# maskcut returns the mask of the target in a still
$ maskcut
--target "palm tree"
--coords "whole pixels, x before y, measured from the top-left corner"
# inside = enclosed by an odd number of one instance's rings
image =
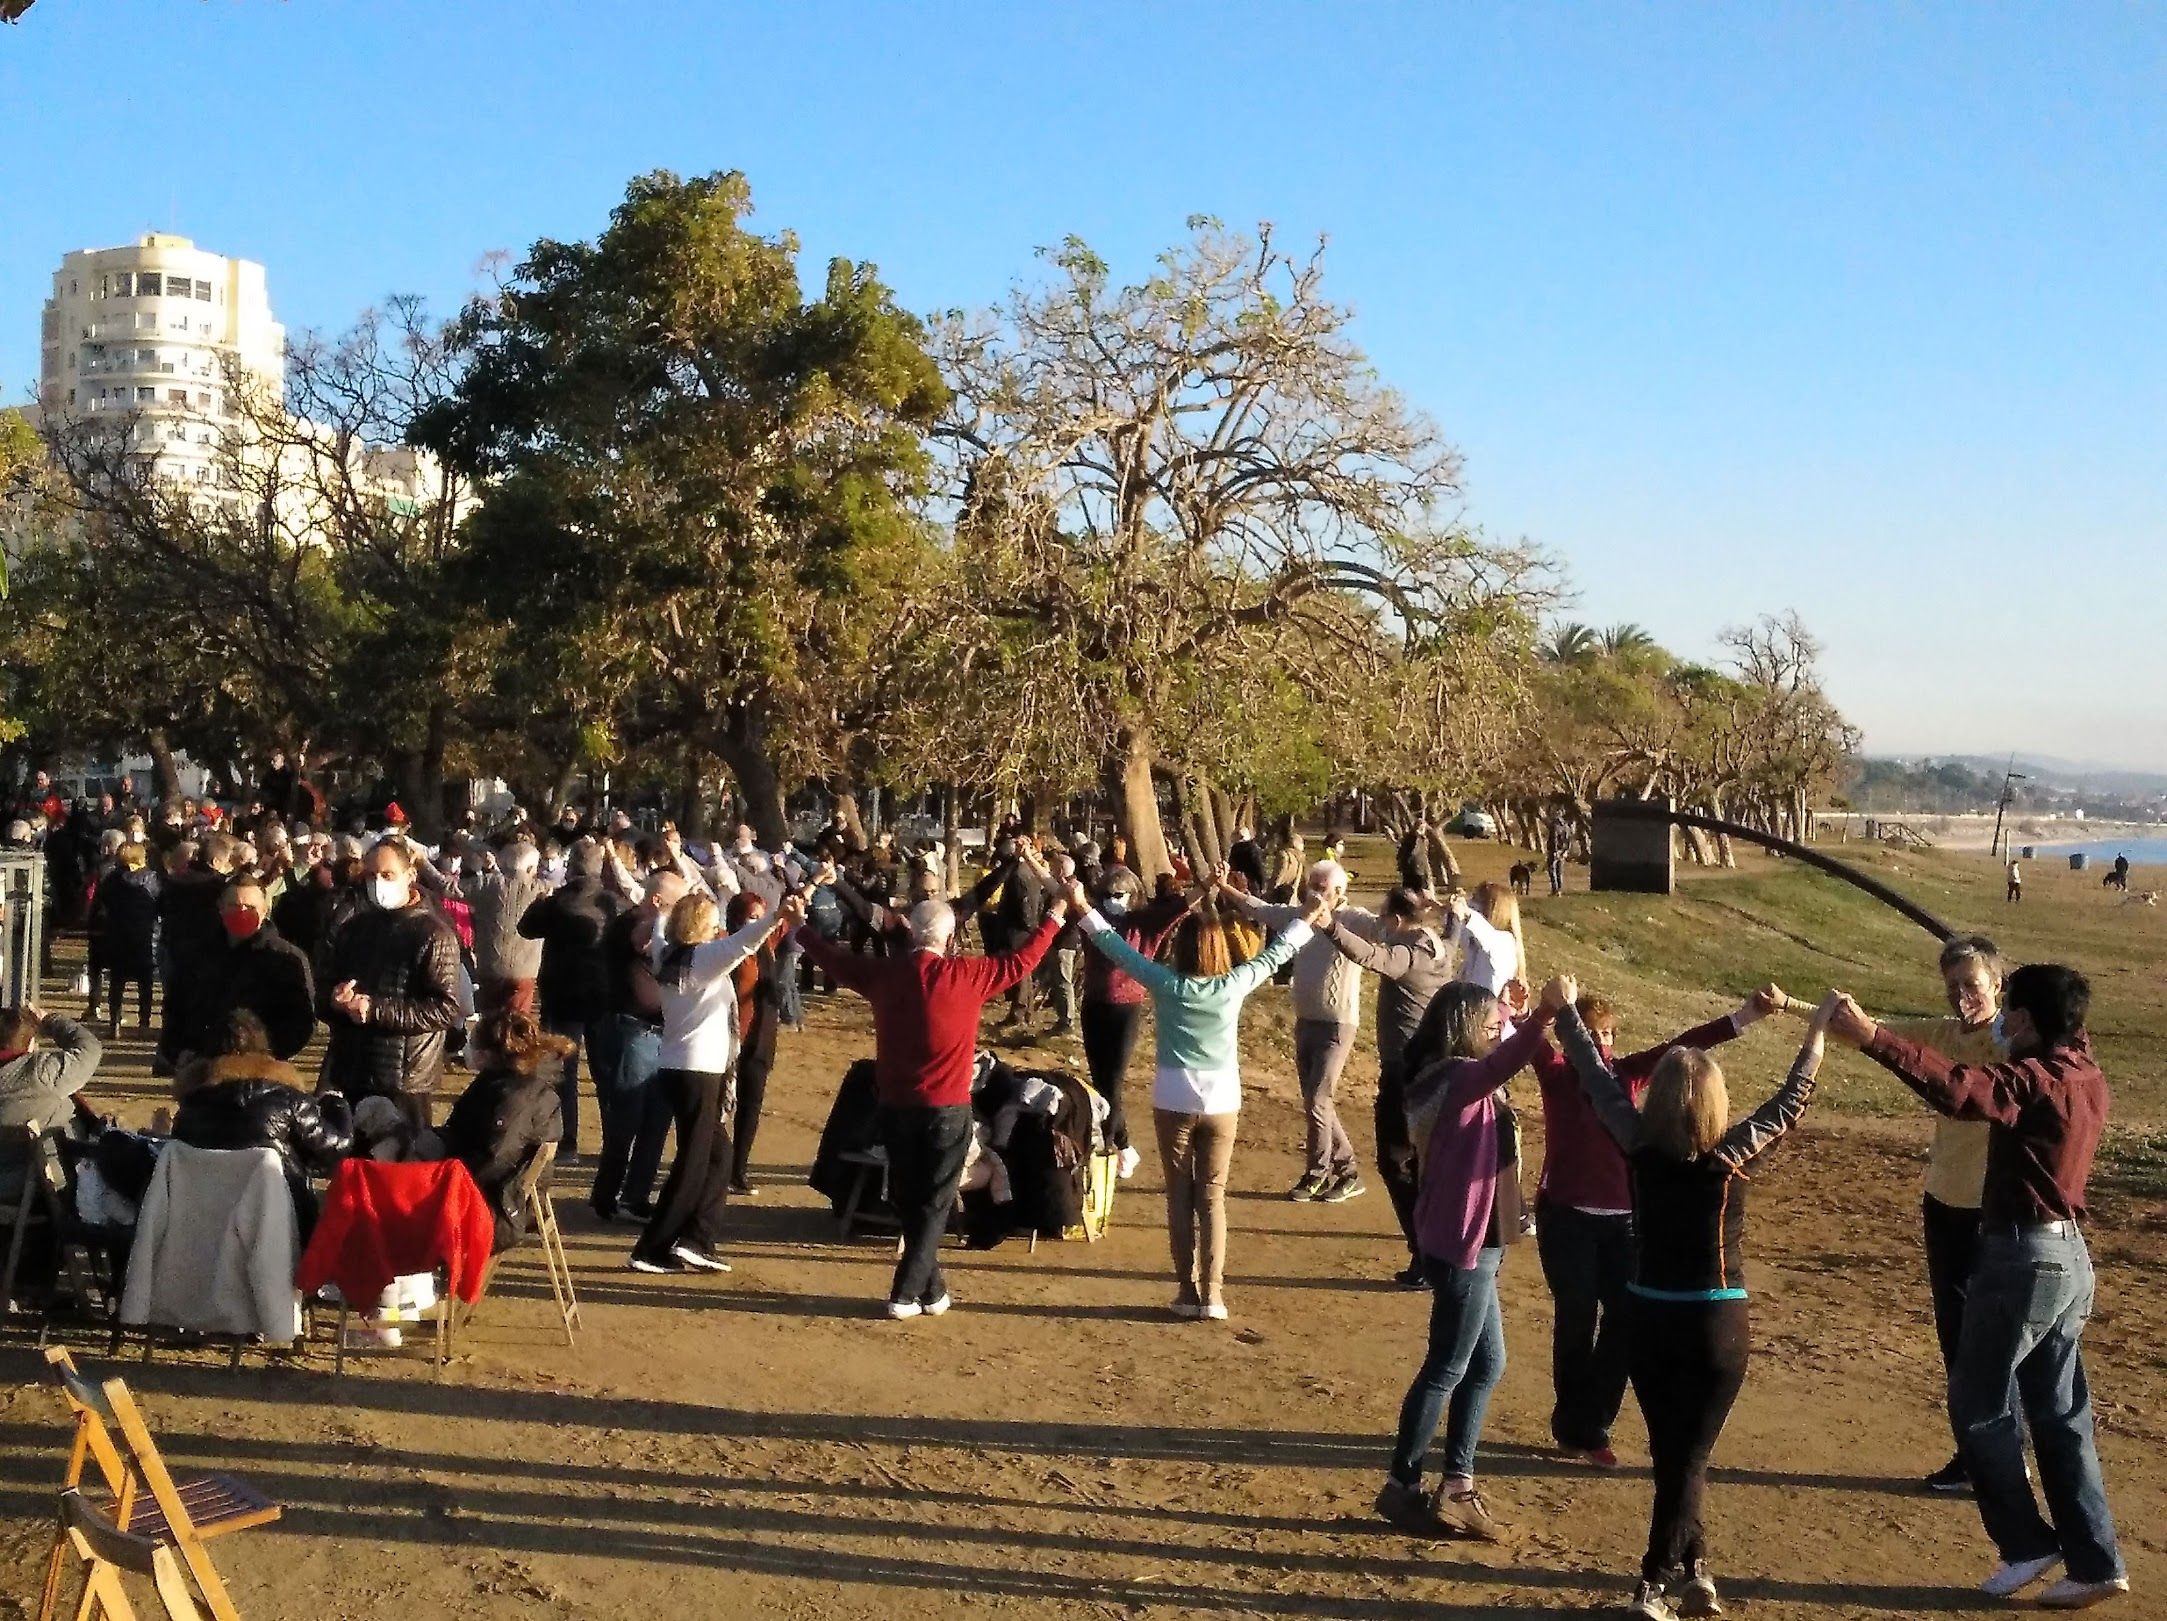
[[[1578,664],[1587,662],[1595,657],[1601,646],[1597,632],[1590,626],[1577,622],[1565,622],[1553,626],[1539,650],[1544,661],[1555,664]]]
[[[1652,635],[1639,625],[1629,622],[1610,625],[1601,632],[1598,639],[1603,653],[1609,657],[1628,657],[1654,651],[1658,645]]]

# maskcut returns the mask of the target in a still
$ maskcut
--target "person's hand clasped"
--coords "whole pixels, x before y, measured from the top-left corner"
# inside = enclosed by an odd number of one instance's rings
[[[1849,994],[1832,990],[1816,1012],[1815,1018],[1829,1035],[1857,1047],[1865,1047],[1878,1033],[1878,1025]]]
[[[1579,990],[1576,978],[1569,974],[1561,974],[1551,977],[1541,991],[1540,1006],[1554,1016],[1575,1004],[1578,1000]]]
[[[1333,908],[1328,898],[1320,896],[1313,898],[1302,919],[1313,931],[1322,932],[1330,928],[1333,920]]]

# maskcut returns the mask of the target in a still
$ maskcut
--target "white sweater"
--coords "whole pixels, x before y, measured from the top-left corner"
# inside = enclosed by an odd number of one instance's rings
[[[770,915],[753,920],[733,934],[696,945],[680,986],[662,966],[671,952],[660,929],[654,930],[649,953],[657,973],[663,1012],[663,1030],[659,1053],[660,1067],[717,1074],[726,1073],[735,1059],[737,1044],[737,1014],[732,970],[757,950],[776,924]]]
[[[1479,985],[1494,995],[1501,995],[1506,985],[1521,975],[1518,941],[1512,932],[1498,928],[1477,912],[1470,910],[1463,918],[1455,920],[1450,936],[1461,945],[1463,956],[1455,977],[1458,982]]]

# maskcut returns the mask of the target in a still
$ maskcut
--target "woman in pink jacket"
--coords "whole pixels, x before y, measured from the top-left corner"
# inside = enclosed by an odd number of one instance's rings
[[[1419,1158],[1415,1237],[1433,1301],[1427,1353],[1403,1401],[1390,1475],[1375,1505],[1380,1516],[1419,1534],[1499,1540],[1503,1533],[1474,1485],[1475,1454],[1487,1403],[1504,1370],[1505,1350],[1496,1278],[1504,1244],[1520,1235],[1516,1168],[1500,1146],[1512,1121],[1497,1099],[1503,1086],[1545,1049],[1544,1032],[1559,1008],[1554,980],[1539,1005],[1508,1037],[1506,1009],[1488,989],[1468,982],[1445,986],[1433,999],[1405,1057],[1407,1114]],[[1443,1478],[1434,1492],[1423,1489],[1425,1459],[1441,1419],[1447,1421]]]

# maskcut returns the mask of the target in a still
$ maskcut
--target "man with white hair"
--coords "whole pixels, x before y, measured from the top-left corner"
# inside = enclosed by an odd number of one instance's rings
[[[533,1013],[544,942],[521,935],[518,924],[529,908],[550,888],[540,875],[540,855],[536,844],[522,837],[493,852],[483,846],[474,857],[477,868],[463,879],[462,888],[472,912],[477,1014],[485,1015],[505,1007]]]
[[[803,927],[796,932],[811,960],[871,1004],[875,1029],[876,1087],[888,1160],[890,1198],[902,1226],[903,1250],[892,1281],[886,1314],[897,1320],[944,1313],[952,1303],[939,1265],[939,1245],[955,1200],[971,1136],[970,1084],[984,1005],[1033,973],[1065,920],[1066,906],[1055,898],[1036,930],[1009,953],[984,958],[952,954],[957,914],[946,900],[930,899],[915,904],[907,916],[910,951],[888,956],[857,955]]]
[[[1295,953],[1291,985],[1296,1020],[1295,1059],[1307,1118],[1305,1171],[1287,1196],[1305,1202],[1343,1202],[1365,1192],[1353,1146],[1336,1110],[1335,1087],[1353,1050],[1359,1017],[1362,970],[1333,943],[1329,930],[1314,936]],[[1321,900],[1334,909],[1336,923],[1364,941],[1375,943],[1382,933],[1378,917],[1366,909],[1344,905],[1349,877],[1337,861],[1326,858],[1309,866],[1299,901]],[[1304,905],[1264,905],[1232,888],[1223,886],[1220,892],[1274,932],[1306,914]]]

